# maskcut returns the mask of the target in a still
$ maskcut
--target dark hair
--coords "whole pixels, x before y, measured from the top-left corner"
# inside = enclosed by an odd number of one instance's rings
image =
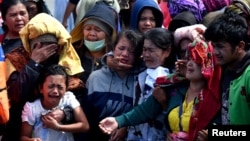
[[[222,10],[218,10],[216,11],[208,12],[207,14],[203,16],[203,18],[200,23],[207,27],[213,20],[215,20],[221,16],[224,12]]]
[[[61,75],[65,77],[66,87],[68,87],[68,75],[66,71],[66,68],[62,66],[57,64],[53,64],[53,65],[48,66],[50,67],[45,67],[41,72],[39,76],[37,81],[39,86],[42,85],[43,85],[43,84],[48,76],[53,75]]]
[[[140,11],[139,15],[140,17],[137,18],[140,18],[141,16],[143,11],[146,9],[147,9],[151,10],[153,15],[155,19],[156,27],[161,27],[163,24],[163,15],[161,11],[160,10],[153,7],[147,6],[143,7]],[[137,30],[139,25],[140,20],[137,20]]]
[[[1,12],[2,16],[2,19],[5,20],[6,19],[6,15],[9,8],[12,6],[16,5],[20,3],[24,5],[25,7],[25,5],[22,0],[3,0],[3,1],[0,5]]]
[[[169,48],[171,48],[171,52],[169,57],[167,58],[166,59],[163,65],[168,68],[172,70],[173,69],[174,69],[176,58],[175,52],[173,46],[172,48],[174,39],[172,32],[167,29],[163,28],[155,28],[148,30],[144,35],[144,40],[147,39],[149,40],[155,45],[159,48],[163,50],[165,50]]]
[[[31,0],[24,0],[25,4],[27,3],[25,2],[32,2],[36,4],[38,12],[37,13],[37,14],[42,13],[46,13],[50,15],[51,15],[51,13],[48,8],[47,8],[45,3],[44,0],[37,0],[39,1]],[[28,9],[27,9],[28,11],[30,10]]]
[[[135,61],[136,59],[135,64],[138,61],[142,53],[143,39],[141,33],[139,33],[133,30],[127,29],[123,29],[117,36],[113,44],[113,51],[115,47],[118,43],[122,37],[123,37],[127,38],[130,42],[133,48],[134,46],[135,50],[134,48],[135,53]]]
[[[162,27],[163,23],[163,16],[162,12],[158,9],[150,7],[146,7],[148,6],[144,7],[144,9],[149,8],[147,9],[151,9],[155,19],[156,25],[156,27]],[[140,15],[141,17],[141,14]]]
[[[24,5],[26,7],[22,0],[3,0],[3,1],[0,5],[1,12],[2,16],[2,18],[5,22],[6,18],[7,11],[9,10],[9,8],[20,3]],[[5,32],[7,29],[8,29],[6,25],[4,23],[2,27]]]
[[[249,39],[248,38],[248,25],[245,19],[237,14],[233,12],[227,12],[229,13],[224,13],[222,16],[210,23],[206,30],[204,34],[205,39],[209,41],[215,42],[224,41],[229,43],[233,48],[232,47],[233,50],[240,41],[244,41],[246,44],[245,50],[248,50],[247,44]]]
[[[192,25],[197,24],[197,21],[195,16],[192,12],[188,11],[182,11],[184,12],[178,13],[178,14],[174,16],[169,24],[168,29],[169,30],[172,32],[173,32],[177,29],[183,27]]]
[[[34,94],[30,95],[29,96],[28,101],[32,102],[38,98],[40,98],[43,96],[40,93],[40,88],[43,84],[48,76],[53,75],[62,75],[66,78],[65,79],[66,88],[68,88],[68,84],[69,78],[67,77],[69,77],[67,73],[66,72],[66,68],[62,66],[57,64],[54,64],[48,67],[43,67],[40,72],[39,76],[35,83],[35,86],[33,90],[34,90]]]

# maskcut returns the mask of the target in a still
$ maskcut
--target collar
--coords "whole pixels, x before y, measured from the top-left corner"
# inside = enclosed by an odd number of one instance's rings
[[[160,66],[155,69],[149,69],[149,67],[146,71],[147,75],[145,82],[145,84],[146,84],[152,88],[154,88],[154,85],[156,78],[161,76],[165,76],[169,74],[169,70],[170,69],[166,68]]]

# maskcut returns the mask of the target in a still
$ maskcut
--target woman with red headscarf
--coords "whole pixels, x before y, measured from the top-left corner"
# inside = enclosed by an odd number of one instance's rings
[[[179,138],[190,141],[199,140],[207,140],[206,128],[215,122],[214,119],[217,115],[221,106],[220,104],[219,85],[221,70],[220,66],[216,65],[216,61],[212,53],[213,49],[212,45],[204,41],[203,37],[196,36],[188,47],[187,54],[188,60],[186,67],[185,79],[175,74],[157,78],[156,83],[156,87],[153,93],[154,97],[149,97],[147,101],[146,101],[129,112],[116,117],[109,117],[102,120],[98,126],[106,133],[111,133],[114,129],[126,126],[136,125],[136,124],[145,122],[153,118],[164,109],[166,116],[166,125],[168,129],[167,137],[169,141]]]

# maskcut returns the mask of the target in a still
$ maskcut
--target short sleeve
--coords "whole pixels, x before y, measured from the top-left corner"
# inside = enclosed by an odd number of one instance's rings
[[[35,121],[35,116],[32,110],[32,104],[28,102],[27,101],[23,108],[22,114],[21,118],[22,116],[22,122],[26,122],[25,121],[29,123],[30,125],[34,125]]]
[[[74,109],[79,106],[80,106],[80,105],[79,101],[78,101],[73,93],[69,91],[67,91],[62,99],[62,105],[65,106],[69,106],[73,109]]]

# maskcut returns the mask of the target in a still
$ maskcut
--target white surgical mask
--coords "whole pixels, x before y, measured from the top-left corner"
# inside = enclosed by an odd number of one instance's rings
[[[90,51],[99,51],[103,49],[105,44],[105,39],[98,41],[92,41],[84,40],[84,44],[89,50]]]

